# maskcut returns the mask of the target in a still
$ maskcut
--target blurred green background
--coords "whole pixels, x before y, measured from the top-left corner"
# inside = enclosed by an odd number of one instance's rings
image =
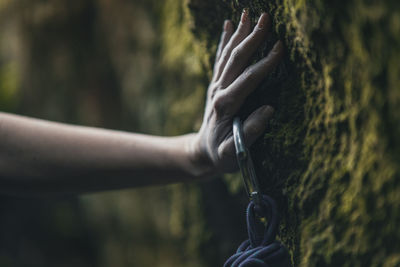
[[[191,32],[191,19],[185,1],[175,0],[17,0],[0,0],[0,107],[2,111],[68,123],[161,135],[176,135],[194,131],[200,126],[212,55],[206,52],[210,47],[195,39]],[[219,266],[246,235],[243,214],[245,200],[239,189],[240,181],[235,182],[229,192],[222,179],[196,184],[185,184],[100,193],[76,197],[24,199],[0,196],[0,266],[114,266]],[[237,197],[231,198],[232,192],[236,192]]]
[[[271,73],[247,100],[239,116],[244,116],[261,104],[271,104],[276,109],[268,131],[253,147],[254,163],[263,190],[276,199],[282,216],[279,234],[281,240],[289,249],[294,266],[375,266],[400,267],[399,239],[400,167],[400,78],[400,2],[395,0],[304,1],[287,0],[0,0],[0,110],[57,121],[160,135],[176,135],[194,131],[200,126],[205,92],[212,67],[213,55],[224,18],[230,18],[237,24],[242,8],[249,8],[253,23],[263,10],[271,14],[272,26],[270,38],[255,56],[255,60],[264,57],[277,38],[284,41],[287,54],[277,70]],[[70,198],[25,199],[0,196],[0,267],[5,266],[220,266],[246,236],[244,221],[245,196],[238,176],[198,183],[100,193]]]

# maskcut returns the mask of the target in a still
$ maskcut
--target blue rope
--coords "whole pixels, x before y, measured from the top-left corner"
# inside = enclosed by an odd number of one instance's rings
[[[275,240],[276,234],[277,234],[279,221],[277,207],[275,201],[267,195],[262,195],[258,206],[253,200],[249,203],[246,214],[247,220],[247,226],[249,239],[243,242],[239,247],[235,254],[232,256],[225,262],[224,267],[286,267],[291,266],[289,259],[289,255],[286,248],[279,242]],[[267,218],[268,222],[267,227],[260,221],[260,217]]]

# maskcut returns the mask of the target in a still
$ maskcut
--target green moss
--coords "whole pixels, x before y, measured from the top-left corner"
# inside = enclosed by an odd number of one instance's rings
[[[250,7],[251,14],[256,15],[263,11],[271,12],[274,24],[272,40],[279,38],[284,40],[287,46],[287,58],[276,72],[266,77],[266,81],[247,102],[241,113],[243,117],[259,105],[267,103],[275,106],[277,111],[268,132],[254,149],[259,177],[263,177],[264,190],[277,198],[284,213],[280,236],[290,249],[295,266],[399,266],[400,231],[395,228],[400,222],[399,204],[400,200],[399,170],[400,96],[400,68],[398,63],[400,59],[400,5],[395,1],[369,1],[355,0],[343,2],[278,0],[274,1],[199,1],[193,0],[189,3],[195,23],[194,31],[201,40],[206,40],[209,51],[213,52],[223,19],[231,17],[236,23],[242,8]],[[266,44],[259,56],[264,55],[273,42]]]
[[[9,110],[15,107],[17,103],[18,86],[19,86],[17,67],[14,63],[7,63],[0,65],[0,105],[2,108],[2,110]]]

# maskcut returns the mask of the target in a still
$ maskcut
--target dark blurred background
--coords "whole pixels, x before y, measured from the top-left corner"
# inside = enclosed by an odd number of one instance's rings
[[[206,54],[207,48],[191,34],[191,16],[183,0],[12,0],[0,0],[0,110],[54,121],[161,135],[176,135],[194,131],[200,126],[212,55]],[[65,198],[24,198],[0,197],[0,266],[114,266],[216,266],[221,264],[245,236],[243,205],[246,201],[241,197],[240,181],[235,176],[230,178],[229,186],[221,179],[206,182],[108,192]]]

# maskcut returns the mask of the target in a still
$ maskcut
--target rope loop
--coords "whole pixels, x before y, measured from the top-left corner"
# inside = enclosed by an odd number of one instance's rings
[[[278,229],[279,221],[279,215],[275,201],[270,197],[261,193],[259,184],[249,150],[245,144],[243,136],[243,125],[239,117],[233,119],[233,135],[238,163],[243,179],[246,192],[250,200],[251,200],[247,208],[246,216],[247,220],[247,227],[249,239],[243,242],[239,247],[236,253],[225,262],[224,267],[248,267],[252,266],[267,267],[286,267],[291,266],[289,259],[289,255],[285,247],[279,242],[275,240]],[[267,219],[267,225],[265,225],[261,219]]]
[[[270,197],[266,195],[261,195],[261,202],[258,206],[252,199],[249,204],[247,208],[247,224],[248,232],[250,243],[252,247],[265,246],[273,242],[276,236],[278,228],[278,217],[276,204],[274,200]],[[268,223],[266,227],[264,224],[259,218],[266,218]]]
[[[278,241],[275,240],[278,229],[279,217],[275,201],[270,197],[266,195],[261,195],[261,202],[257,204],[252,199],[247,208],[247,226],[249,239],[243,242],[239,247],[235,254],[232,256],[225,262],[224,267],[286,267],[290,266],[289,255],[286,248]],[[267,219],[267,226],[259,219],[263,218]]]

